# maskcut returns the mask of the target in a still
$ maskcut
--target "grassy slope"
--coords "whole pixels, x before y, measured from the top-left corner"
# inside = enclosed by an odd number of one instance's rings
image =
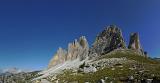
[[[121,82],[118,80],[123,80],[127,79],[128,76],[135,76],[133,77],[137,79],[148,78],[152,78],[152,76],[153,74],[160,79],[160,62],[147,58],[146,58],[142,56],[138,56],[140,55],[136,53],[131,51],[126,51],[124,52],[120,51],[116,51],[116,52],[104,55],[100,58],[98,59],[105,58],[118,58],[125,57],[130,60],[135,61],[132,63],[127,63],[120,65],[124,67],[122,67],[115,65],[114,67],[115,70],[112,70],[113,68],[108,68],[100,69],[96,72],[93,73],[73,72],[70,70],[65,70],[63,74],[58,75],[57,78],[61,80],[59,81],[65,82],[62,80],[68,81],[66,82],[71,82],[78,81],[78,83],[83,83],[89,81],[87,82],[96,83],[101,79],[105,79],[105,77],[107,77],[109,78],[105,81],[109,81],[113,80],[117,82]],[[134,66],[132,65],[136,65],[140,67],[139,68],[134,70],[128,69]],[[143,71],[143,74],[142,72],[140,73],[139,71]]]
[[[130,60],[134,60],[141,63],[153,64],[157,64],[160,63],[160,62],[154,60],[144,57],[137,53],[135,52],[137,51],[129,50],[125,50],[125,52],[120,50],[113,52],[102,56],[101,58],[118,58],[125,57]]]

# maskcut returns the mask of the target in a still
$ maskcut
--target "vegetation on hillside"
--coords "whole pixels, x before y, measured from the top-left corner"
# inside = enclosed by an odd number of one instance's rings
[[[108,67],[102,69],[98,69],[98,71],[97,72],[89,73],[79,72],[75,72],[71,70],[64,70],[64,73],[57,75],[57,79],[53,80],[49,79],[48,80],[52,81],[54,83],[58,78],[60,83],[67,82],[67,83],[74,82],[82,83],[86,82],[95,83],[99,82],[101,79],[105,80],[107,82],[121,83],[130,81],[139,82],[144,81],[141,79],[153,79],[160,80],[160,62],[151,59],[143,56],[141,56],[137,53],[130,51],[124,51],[126,52],[121,51],[117,51],[113,53],[111,53],[104,55],[100,58],[98,59],[107,58],[119,58],[126,57],[130,62],[122,64],[117,64],[112,67],[108,68]]]

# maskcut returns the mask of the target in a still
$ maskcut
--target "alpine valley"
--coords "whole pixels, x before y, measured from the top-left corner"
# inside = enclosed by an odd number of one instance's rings
[[[6,73],[0,74],[0,83],[160,83],[160,60],[157,58],[151,58],[147,53],[142,47],[143,44],[140,43],[140,38],[138,33],[132,33],[130,34],[130,38],[129,45],[126,45],[126,43],[121,30],[118,26],[114,25],[110,25],[110,26],[105,27],[105,29],[96,36],[94,43],[90,47],[87,40],[88,39],[84,36],[80,37],[79,39],[75,39],[73,42],[68,44],[68,48],[64,49],[64,48],[59,47],[57,51],[49,62],[48,67],[44,70],[40,71],[28,72],[19,72],[15,74],[11,73]]]

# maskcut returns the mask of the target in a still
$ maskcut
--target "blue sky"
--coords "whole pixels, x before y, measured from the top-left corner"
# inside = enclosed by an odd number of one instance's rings
[[[4,68],[15,67],[27,69],[41,69],[45,68],[55,52],[59,46],[66,48],[68,43],[73,41],[76,38],[78,38],[83,35],[86,36],[91,46],[97,34],[105,28],[103,27],[111,24],[115,24],[121,28],[123,32],[126,42],[128,42],[130,32],[137,32],[140,34],[140,38],[143,48],[149,53],[151,57],[160,57],[160,36],[159,38],[160,32],[160,0],[0,0],[0,68]]]

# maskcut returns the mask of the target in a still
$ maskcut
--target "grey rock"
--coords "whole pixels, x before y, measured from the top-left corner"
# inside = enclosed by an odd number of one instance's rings
[[[66,61],[67,52],[64,48],[63,50],[61,47],[57,50],[57,52],[53,57],[50,62],[48,66],[48,68],[50,68],[58,64],[62,63]]]
[[[113,70],[115,70],[115,68],[110,69]]]
[[[113,83],[113,81],[110,81],[110,83]]]
[[[67,50],[60,48],[58,50],[49,63],[48,68],[50,68],[58,64],[64,63],[66,61],[70,60],[74,60],[78,58],[81,60],[83,60],[88,57],[89,50],[89,46],[86,38],[84,37],[86,36],[83,36],[78,39],[80,40],[74,39],[76,40],[72,43],[69,43],[68,46],[68,50]]]
[[[97,68],[98,67],[103,68],[107,67],[111,67],[117,64],[122,64],[127,62],[128,60],[125,58],[110,58],[106,59],[103,59],[91,62],[85,65],[92,65]],[[114,69],[113,68],[113,70],[114,70]]]
[[[104,54],[104,53],[108,53],[114,50],[115,49],[122,48],[126,48],[126,46],[123,38],[122,33],[120,29],[119,27],[118,29],[118,27],[114,25],[111,25],[109,26],[104,30],[100,33],[99,34],[96,38],[96,39],[93,45],[90,50],[89,56],[91,57]]]
[[[101,79],[98,83],[106,83],[105,80]]]
[[[109,77],[105,77],[105,80],[108,80]]]
[[[67,60],[73,60],[77,58],[80,58],[80,60],[84,60],[88,55],[89,50],[89,46],[87,41],[85,37],[86,36],[83,36],[78,39],[80,40],[76,40],[72,43],[69,43],[68,47],[68,51]]]
[[[97,70],[95,67],[90,65],[91,66],[85,67],[84,66],[83,72],[85,73],[96,72]]]
[[[152,83],[153,79],[146,79],[146,83]]]
[[[147,58],[147,52],[144,52],[141,45],[139,37],[139,34],[137,33],[131,33],[130,37],[130,41],[128,47],[129,49],[136,50],[139,54],[144,55],[146,55]]]
[[[84,83],[88,83],[90,82],[86,82]]]
[[[138,33],[131,33],[130,38],[129,46],[128,47],[129,49],[140,50],[142,49],[140,42]]]
[[[129,76],[129,80],[134,80],[134,77],[133,76]]]

